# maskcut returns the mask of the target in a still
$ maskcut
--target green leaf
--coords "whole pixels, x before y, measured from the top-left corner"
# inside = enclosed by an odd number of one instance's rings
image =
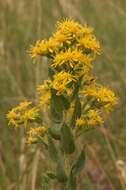
[[[50,111],[52,119],[55,123],[59,123],[62,122],[63,116],[63,111],[69,108],[70,107],[70,103],[67,97],[63,96],[64,95],[57,96],[56,94],[56,90],[52,89],[51,92],[51,96],[50,107]]]
[[[64,109],[68,109],[70,107],[70,103],[68,99],[69,98],[62,95],[60,96],[63,106]]]
[[[58,160],[58,153],[56,149],[56,147],[52,139],[51,135],[48,135],[48,149],[49,155],[52,160],[52,161],[57,162]]]
[[[57,165],[56,174],[57,180],[62,183],[66,182],[67,178],[67,177],[65,173],[64,169],[61,162],[59,161]]]
[[[52,125],[49,130],[51,135],[55,140],[59,140],[60,138],[60,137],[61,131],[60,133],[62,125],[63,124],[57,123],[52,122]]]
[[[76,190],[76,178],[73,174],[72,172],[71,172],[67,182],[66,189],[67,190]]]
[[[75,148],[75,146],[73,136],[69,127],[64,123],[62,126],[61,131],[61,147],[64,153],[65,152],[66,154],[70,154],[74,152]]]
[[[84,166],[85,160],[85,155],[84,150],[82,150],[74,165],[72,166],[72,170],[75,176],[76,175],[79,173],[80,173]]]
[[[74,127],[75,127],[75,123],[77,118],[81,116],[81,103],[79,97],[77,97],[75,104],[74,112],[73,113],[71,121],[71,126]]]
[[[55,75],[55,70],[53,68],[49,67],[48,70],[48,74],[49,78],[51,78],[52,80],[54,73]]]
[[[63,106],[60,96],[56,96],[56,92],[57,91],[53,90],[51,92],[50,110],[52,122],[53,121],[56,123],[61,123],[63,119]]]
[[[50,171],[47,171],[46,174],[49,178],[54,179],[56,179],[56,174]]]

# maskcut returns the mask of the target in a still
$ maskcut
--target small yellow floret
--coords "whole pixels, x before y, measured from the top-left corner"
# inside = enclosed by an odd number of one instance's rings
[[[85,124],[85,120],[82,118],[80,117],[76,119],[76,126],[80,127],[81,126]]]
[[[20,122],[21,122],[22,113],[32,104],[30,101],[23,101],[25,102],[21,102],[18,106],[15,107],[10,111],[9,112],[7,115],[7,118],[9,122],[9,125],[11,125],[15,127],[18,127]]]
[[[67,35],[76,34],[76,35],[79,34],[82,27],[79,23],[74,21],[75,20],[69,19],[64,19],[63,21],[59,22],[57,22],[57,30],[58,30],[62,33]]]
[[[27,133],[28,137],[27,135],[27,143],[30,144],[31,144],[37,141],[39,136],[44,136],[48,129],[46,128],[48,127],[42,126],[38,126],[40,127],[30,128],[30,129]]]
[[[22,116],[22,119],[25,125],[26,126],[29,120],[30,121],[34,121],[38,115],[38,111],[37,108],[34,107],[30,109],[25,111]]]
[[[36,46],[32,46],[29,52],[30,53],[32,58],[34,58],[38,55],[47,55],[49,53],[53,53],[57,47],[58,45],[58,43],[52,38],[51,38],[48,40],[37,41],[35,45]]]
[[[76,63],[83,62],[85,61],[85,57],[82,52],[82,51],[75,49],[76,50],[71,50],[70,47],[67,51],[58,53],[54,58],[53,64],[50,66],[55,67],[60,66],[64,64],[65,63],[71,67],[73,68],[75,64]]]
[[[91,34],[93,32],[93,28],[85,25],[86,26],[84,26],[81,28],[82,34]]]
[[[61,95],[66,89],[68,84],[72,82],[72,81],[75,82],[76,82],[76,78],[75,80],[74,76],[67,72],[63,71],[60,72],[54,75],[54,80],[52,82],[52,86],[56,91],[57,89],[57,95]]]
[[[13,126],[18,127],[17,119],[18,120],[20,116],[19,114],[15,112],[15,109],[12,109],[12,110],[8,112],[7,117],[7,118],[9,122],[8,124]]]
[[[64,41],[66,43],[70,43],[70,41],[72,38],[64,34],[59,31],[57,31],[57,32],[53,34],[53,38],[57,43],[58,41],[59,45],[63,45]]]
[[[38,93],[42,94],[48,91],[49,91],[51,82],[51,80],[44,80],[44,83],[40,85],[38,85],[37,89]]]
[[[99,87],[93,86],[94,87],[90,86],[88,87],[83,91],[84,95],[91,97],[92,97],[96,98],[97,102],[101,104],[105,109],[106,107],[106,110],[110,110],[117,102],[117,99],[114,93],[114,92],[107,88],[103,86]]]
[[[23,101],[25,102],[21,102],[17,107],[13,108],[17,111],[25,110],[27,107],[30,107],[28,106],[32,104],[32,102],[28,101]]]
[[[101,50],[100,48],[100,44],[93,35],[87,35],[83,37],[78,40],[78,46],[79,46],[83,48],[92,50],[94,53],[99,54],[100,54]]]
[[[44,108],[46,108],[47,104],[48,106],[51,98],[51,93],[50,92],[46,92],[46,93],[41,95],[39,98],[39,106],[43,108],[43,111],[46,110]]]
[[[88,116],[88,120],[87,121],[88,125],[91,126],[102,125],[104,121],[103,120],[98,111],[96,110],[91,109],[90,111],[89,109],[87,116]]]

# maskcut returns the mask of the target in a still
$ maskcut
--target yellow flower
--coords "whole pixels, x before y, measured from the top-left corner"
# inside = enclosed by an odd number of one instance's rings
[[[38,93],[40,94],[39,98],[39,102],[38,102],[40,107],[44,108],[43,109],[44,111],[47,105],[47,103],[48,105],[51,97],[50,89],[51,87],[51,81],[50,80],[46,80],[45,79],[44,84],[38,86],[37,89]]]
[[[82,34],[91,34],[93,32],[93,28],[85,25],[86,26],[84,26],[81,28]]]
[[[48,127],[42,126],[38,126],[40,127],[30,128],[30,129],[27,133],[28,137],[27,135],[27,143],[29,144],[33,143],[37,141],[39,136],[44,136],[48,129],[46,128]]]
[[[43,108],[43,110],[46,110],[44,108],[47,108],[45,106],[49,105],[49,104],[51,97],[51,93],[50,92],[46,92],[46,93],[40,96],[39,99],[39,106]]]
[[[87,115],[88,117],[87,124],[90,126],[102,125],[104,121],[103,120],[98,111],[96,110],[91,109],[91,110],[88,111]]]
[[[18,106],[15,107],[10,111],[9,112],[7,115],[7,118],[9,122],[9,126],[10,125],[17,127],[18,127],[20,122],[21,122],[22,113],[32,104],[30,101],[23,101],[25,102],[21,102]]]
[[[85,35],[85,36],[79,39],[78,42],[78,46],[80,46],[82,48],[89,49],[93,51],[94,53],[99,54],[100,54],[101,50],[100,49],[100,44],[93,35]]]
[[[8,115],[7,113],[7,118],[9,122],[8,124],[13,126],[18,127],[18,122],[17,122],[20,117],[19,113],[17,113],[16,114],[15,109],[11,109],[13,110],[9,111]]]
[[[97,93],[97,98],[98,102],[102,102],[108,105],[107,106],[107,107],[110,106],[112,106],[116,104],[117,102],[117,98],[115,96],[114,92],[109,89],[105,87],[100,87]]]
[[[80,90],[82,91],[80,92],[86,96],[92,97],[96,97],[97,95],[97,89],[95,85],[93,84],[94,85],[89,85],[91,86],[87,85],[84,90]]]
[[[25,102],[21,102],[18,106],[14,108],[16,111],[19,110],[17,111],[24,110],[28,107],[30,107],[28,106],[32,104],[32,102],[28,101],[23,101]]]
[[[110,110],[117,102],[117,99],[114,93],[114,92],[107,88],[103,86],[98,87],[94,86],[90,86],[86,88],[83,92],[84,95],[87,96],[91,97],[96,98],[97,102],[101,104],[101,106],[103,106],[106,110]]]
[[[42,94],[50,90],[51,80],[44,80],[44,84],[38,85],[37,89],[38,93]]]
[[[80,127],[81,126],[85,124],[85,120],[81,117],[80,117],[76,119],[76,126]]]
[[[49,53],[53,53],[57,47],[58,45],[58,43],[52,38],[51,38],[48,40],[37,41],[35,45],[36,46],[32,46],[29,52],[30,53],[32,58],[34,58],[38,55],[47,55]]]
[[[66,89],[67,91],[66,87],[67,89],[67,85],[73,81],[74,82],[76,82],[76,78],[75,80],[74,76],[67,72],[63,71],[60,72],[54,75],[54,80],[52,82],[52,89],[53,87],[56,91],[57,89],[57,95],[61,95]]]
[[[85,55],[84,58],[84,63],[81,64],[81,63],[74,66],[73,71],[74,69],[74,75],[76,79],[78,79],[82,76],[84,76],[85,80],[89,75],[89,73],[92,67],[91,60],[92,62],[92,60],[89,55]]]
[[[71,67],[73,68],[76,63],[83,62],[85,61],[85,57],[82,52],[82,51],[75,49],[76,50],[71,50],[70,47],[67,51],[58,53],[54,58],[53,64],[50,66],[55,67],[60,66],[64,64],[65,63]]]
[[[77,34],[75,35],[79,34],[82,27],[79,23],[74,21],[75,20],[70,19],[66,19],[60,22],[57,22],[57,30],[64,34],[68,35],[75,34]]]
[[[57,32],[53,34],[53,38],[57,43],[58,41],[59,45],[63,45],[64,42],[70,44],[71,42],[70,41],[72,38],[64,34],[59,31],[57,31]]]
[[[45,134],[46,131],[47,133],[47,127],[43,126],[39,126],[39,127],[30,128],[30,131],[29,129],[28,133],[30,136],[37,135],[41,135]]]
[[[25,111],[22,116],[22,120],[23,120],[25,127],[27,125],[28,121],[34,121],[38,115],[38,111],[36,107],[34,107],[30,109]]]

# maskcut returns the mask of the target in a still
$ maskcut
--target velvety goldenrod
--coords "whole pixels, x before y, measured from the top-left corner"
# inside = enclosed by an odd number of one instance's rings
[[[76,143],[77,138],[84,134],[84,132],[92,127],[103,125],[104,121],[102,114],[103,111],[110,111],[117,102],[117,99],[113,91],[108,88],[97,83],[96,77],[92,75],[93,63],[97,55],[101,54],[101,49],[99,41],[96,38],[93,33],[93,29],[84,24],[84,26],[71,19],[66,19],[56,23],[56,30],[49,39],[36,41],[38,42],[30,48],[29,53],[34,60],[38,56],[45,56],[49,59],[48,74],[48,79],[44,81],[44,83],[38,86],[37,90],[38,94],[38,99],[35,106],[30,102],[25,101],[21,103],[7,114],[10,126],[18,127],[24,125],[26,128],[26,138],[28,143],[36,143],[42,141],[46,144],[47,149],[52,160],[59,164],[64,163],[62,155],[60,158],[56,155],[63,154],[71,154],[75,152],[77,148]],[[53,177],[57,179],[59,183],[63,183],[67,189],[71,189],[74,181],[77,168],[80,160],[81,160],[81,169],[84,161],[84,150],[81,151],[79,158],[70,164],[69,171],[65,171],[66,166],[64,165],[56,166],[62,170],[62,177],[57,173]],[[60,147],[55,146],[54,139],[58,140]],[[46,118],[42,118],[46,109],[47,115],[46,113]]]

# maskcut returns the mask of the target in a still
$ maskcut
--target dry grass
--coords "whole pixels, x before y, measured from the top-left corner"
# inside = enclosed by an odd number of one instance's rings
[[[54,29],[54,25],[57,19],[67,16],[72,17],[78,20],[82,23],[86,22],[95,28],[95,33],[102,43],[103,49],[103,54],[95,64],[95,72],[103,83],[113,88],[119,96],[119,103],[116,109],[109,118],[105,115],[106,121],[106,127],[92,134],[88,134],[85,138],[88,143],[87,152],[87,166],[83,174],[82,178],[85,179],[83,183],[80,183],[79,189],[94,190],[110,190],[126,190],[124,174],[126,161],[126,140],[126,108],[125,104],[126,84],[126,63],[125,65],[126,57],[125,51],[126,47],[125,39],[126,23],[126,2],[122,0],[117,1],[113,0],[108,0],[104,1],[98,0],[68,0],[52,0],[48,1],[44,0],[37,0],[33,1],[29,0],[22,0],[18,1],[14,0],[5,0],[0,2],[0,90],[0,139],[0,190],[6,189],[9,190],[37,190],[41,189],[46,190],[51,189],[50,184],[47,184],[47,181],[42,174],[48,164],[41,148],[36,150],[36,147],[29,148],[24,145],[22,131],[13,131],[7,127],[7,123],[5,118],[5,114],[9,108],[13,106],[23,99],[27,98],[33,100],[36,98],[35,89],[37,84],[41,83],[43,79],[47,77],[47,62],[44,58],[37,61],[44,64],[33,65],[31,60],[26,52],[30,44],[33,44],[36,40],[49,36]],[[118,164],[118,160],[122,160],[124,168],[120,171]]]

